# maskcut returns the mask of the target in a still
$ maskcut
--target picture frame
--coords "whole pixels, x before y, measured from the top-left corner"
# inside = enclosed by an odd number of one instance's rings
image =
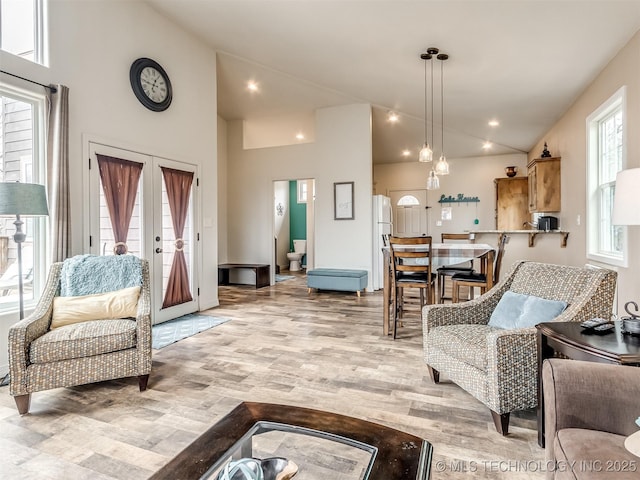
[[[354,220],[354,181],[350,182],[334,182],[334,220]]]

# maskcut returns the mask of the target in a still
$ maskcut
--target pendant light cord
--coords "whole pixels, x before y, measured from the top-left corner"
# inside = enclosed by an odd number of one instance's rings
[[[425,136],[425,144],[428,144],[428,126],[427,121],[428,117],[427,113],[428,109],[427,98],[427,59],[425,59],[424,64],[424,70],[425,68],[424,77],[424,90],[425,88],[424,97],[424,106],[425,122],[424,126]]]
[[[434,143],[434,111],[433,90],[433,62],[432,60],[430,61],[431,65],[431,120],[431,138]],[[432,149],[433,151],[433,146]]]
[[[444,103],[443,70],[444,60],[441,60],[441,148],[442,156],[444,156]]]

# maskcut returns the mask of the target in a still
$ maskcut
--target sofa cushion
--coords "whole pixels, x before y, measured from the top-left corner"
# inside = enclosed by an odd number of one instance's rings
[[[137,307],[141,286],[134,286],[116,291],[92,295],[65,297],[54,297],[52,319],[50,328],[54,329],[70,324],[93,320],[106,319],[135,318],[137,313]]]
[[[526,295],[508,291],[506,291],[503,295],[492,313],[489,321],[489,325],[497,328],[509,329],[533,327],[539,323],[549,321],[558,316],[567,306],[567,302],[546,299],[530,295]]]
[[[487,370],[487,334],[496,329],[486,325],[465,324],[461,325],[455,325],[439,326],[430,331],[426,339],[429,349],[437,349],[452,357],[462,361],[483,371]]]
[[[608,478],[619,480],[639,479],[640,460],[624,448],[624,436],[601,431],[573,428],[567,428],[558,431],[554,440],[554,450],[557,462],[555,476],[556,480],[572,479],[572,480]]]
[[[108,320],[90,321],[67,325],[48,332],[31,343],[29,357],[30,362],[34,364],[45,363],[76,358],[80,358],[103,354],[135,347],[136,343],[136,320],[119,319],[115,320],[107,319]]]

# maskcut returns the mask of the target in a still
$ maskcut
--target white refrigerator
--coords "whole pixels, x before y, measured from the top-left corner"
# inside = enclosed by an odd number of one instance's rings
[[[373,200],[373,288],[375,290],[382,289],[384,284],[384,257],[382,252],[383,242],[383,235],[391,235],[393,231],[391,198],[381,195],[374,195]]]

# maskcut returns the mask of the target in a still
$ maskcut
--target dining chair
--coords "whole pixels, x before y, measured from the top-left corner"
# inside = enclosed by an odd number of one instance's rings
[[[499,281],[500,272],[502,260],[506,244],[509,240],[509,236],[505,234],[501,234],[497,254],[492,250],[479,258],[484,265],[482,272],[459,273],[452,275],[452,289],[453,303],[459,303],[460,287],[464,286],[469,287],[469,299],[473,299],[474,295],[474,287],[479,287],[482,295],[490,289]]]
[[[435,282],[437,275],[432,272],[432,259],[431,255],[432,237],[428,236],[418,237],[398,237],[390,236],[389,241],[392,271],[392,292],[394,320],[393,329],[393,338],[396,338],[398,318],[402,318],[404,307],[404,288],[417,288],[420,292],[420,312],[422,311],[422,307],[428,303],[434,303]]]
[[[438,296],[438,303],[444,303],[444,300],[452,300],[452,297],[445,296],[446,277],[451,277],[458,273],[470,273],[474,272],[473,264],[473,260],[471,260],[462,264],[441,266],[437,270]],[[461,243],[475,243],[475,233],[441,233],[441,243]]]

